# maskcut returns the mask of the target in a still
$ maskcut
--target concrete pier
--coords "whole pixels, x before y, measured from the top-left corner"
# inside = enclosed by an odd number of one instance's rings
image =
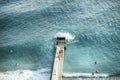
[[[58,37],[57,39],[56,52],[54,60],[53,69],[51,77],[51,80],[62,80],[63,66],[64,57],[64,53],[66,48],[66,42],[64,37]]]

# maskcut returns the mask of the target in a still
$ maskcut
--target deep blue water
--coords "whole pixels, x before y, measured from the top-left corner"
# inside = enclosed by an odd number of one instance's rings
[[[21,69],[34,69],[51,68],[54,55],[55,38],[54,36],[59,32],[68,33],[76,37],[73,40],[69,42],[68,43],[67,49],[65,55],[64,68],[64,72],[69,73],[90,73],[97,70],[101,73],[116,74],[120,74],[120,18],[120,1],[118,0],[1,0],[0,3],[0,71],[12,70]],[[16,68],[16,65],[20,65],[19,68]],[[95,65],[94,62],[98,62]]]

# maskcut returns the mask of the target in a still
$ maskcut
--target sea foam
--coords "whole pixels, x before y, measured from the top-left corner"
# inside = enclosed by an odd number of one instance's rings
[[[66,39],[66,40],[70,41],[74,40],[75,36],[68,32],[60,32],[56,33],[55,37],[65,37]]]
[[[20,70],[12,71],[0,72],[0,80],[49,80],[50,78],[50,70],[46,69],[42,69],[40,70],[33,71],[31,70]]]
[[[108,74],[99,74],[101,73],[92,75],[92,73],[63,73],[63,77],[67,77],[74,78],[72,77],[76,78],[83,77],[87,78],[98,77],[108,77],[110,75]]]

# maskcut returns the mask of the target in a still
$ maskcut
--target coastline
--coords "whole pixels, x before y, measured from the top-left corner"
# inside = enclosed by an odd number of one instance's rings
[[[107,77],[105,78],[64,78],[61,80],[120,80],[120,77]]]

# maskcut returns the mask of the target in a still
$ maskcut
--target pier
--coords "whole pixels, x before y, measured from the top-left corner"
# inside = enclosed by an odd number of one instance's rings
[[[64,55],[66,48],[66,42],[65,37],[57,37],[56,51],[54,60],[52,72],[51,76],[51,80],[62,80],[63,66],[64,59]]]

